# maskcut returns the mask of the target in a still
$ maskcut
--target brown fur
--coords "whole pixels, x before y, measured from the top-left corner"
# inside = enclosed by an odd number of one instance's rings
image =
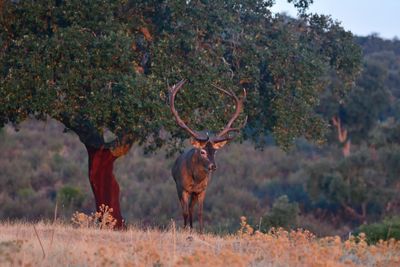
[[[221,148],[226,142],[217,145],[207,141],[202,147],[195,147],[181,154],[176,161],[172,169],[172,175],[175,181],[179,199],[182,207],[184,221],[184,225],[186,228],[188,221],[191,228],[193,227],[193,215],[194,207],[198,202],[198,217],[201,232],[203,229],[203,220],[202,216],[203,210],[203,205],[208,184],[210,182],[212,171],[216,170],[215,157],[216,148]],[[202,150],[206,152],[206,156],[201,154]],[[192,142],[193,146],[197,145]]]

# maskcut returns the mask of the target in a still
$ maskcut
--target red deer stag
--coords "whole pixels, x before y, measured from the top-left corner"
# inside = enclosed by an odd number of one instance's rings
[[[174,104],[176,94],[187,81],[183,80],[170,88],[169,95],[170,108],[178,125],[185,130],[191,135],[191,139],[192,149],[180,155],[177,159],[172,169],[172,175],[175,181],[179,199],[183,210],[184,226],[186,228],[189,219],[190,228],[193,228],[193,220],[192,218],[194,207],[198,202],[198,218],[201,233],[203,230],[203,217],[202,219],[203,205],[207,186],[211,178],[211,173],[216,170],[215,155],[216,151],[221,148],[229,141],[236,137],[229,134],[232,132],[239,132],[246,122],[247,118],[241,126],[233,129],[232,125],[239,116],[243,109],[243,102],[246,96],[246,90],[243,91],[243,96],[239,99],[232,91],[228,91],[215,86],[220,91],[232,98],[235,102],[236,109],[232,117],[223,130],[214,136],[210,137],[206,134],[202,134],[189,128],[179,116]]]

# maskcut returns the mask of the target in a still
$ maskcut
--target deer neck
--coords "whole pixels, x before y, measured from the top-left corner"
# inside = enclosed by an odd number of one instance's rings
[[[200,157],[197,152],[196,149],[192,149],[191,153],[190,168],[192,171],[192,175],[195,182],[199,182],[210,177],[211,173],[206,167],[205,168],[201,162]]]

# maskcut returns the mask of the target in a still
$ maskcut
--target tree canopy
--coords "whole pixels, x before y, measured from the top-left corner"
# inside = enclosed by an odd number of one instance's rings
[[[303,13],[300,19],[294,20],[281,15],[273,16],[270,11],[273,1],[74,1],[4,1],[1,9],[0,54],[1,77],[0,82],[0,121],[2,125],[9,122],[17,124],[29,116],[45,119],[49,116],[58,120],[78,135],[83,143],[93,146],[115,148],[136,141],[157,147],[169,140],[160,129],[171,132],[173,137],[184,137],[183,132],[175,127],[165,100],[168,86],[184,78],[189,79],[188,88],[177,101],[177,106],[192,128],[218,130],[230,115],[230,105],[211,88],[212,83],[238,91],[245,88],[249,91],[246,112],[249,118],[245,136],[261,144],[265,135],[273,133],[278,143],[285,146],[291,143],[294,137],[303,135],[310,139],[320,139],[326,125],[314,110],[319,101],[319,95],[327,84],[326,74],[330,73],[341,81],[338,92],[348,89],[359,70],[360,51],[353,41],[352,34],[328,17]],[[304,11],[310,1],[294,1],[297,7]],[[108,129],[114,136],[108,139],[103,136]]]

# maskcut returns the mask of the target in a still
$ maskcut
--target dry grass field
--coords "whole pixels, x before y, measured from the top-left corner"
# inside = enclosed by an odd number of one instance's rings
[[[176,229],[173,222],[169,230],[162,231],[153,229],[143,230],[131,227],[124,231],[101,230],[94,227],[79,227],[58,223],[54,224],[41,222],[36,224],[25,223],[8,223],[4,222],[0,224],[0,266],[7,266],[400,266],[400,242],[393,241],[381,242],[376,245],[367,245],[363,236],[344,241],[337,237],[317,238],[309,232],[300,230],[289,232],[282,230],[272,231],[266,235],[252,230],[242,217],[242,228],[237,234],[221,236],[206,234],[201,235],[183,230]]]

